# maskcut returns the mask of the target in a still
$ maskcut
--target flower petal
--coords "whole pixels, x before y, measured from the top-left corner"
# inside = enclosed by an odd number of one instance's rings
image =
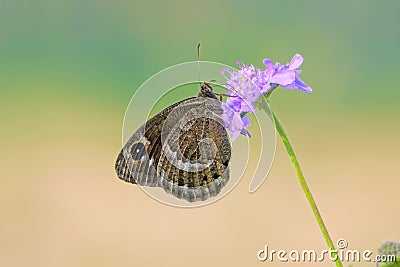
[[[227,101],[226,102],[227,105],[236,112],[240,112],[241,105],[242,103],[242,99],[239,97],[228,97]]]
[[[243,128],[240,133],[249,137],[251,137],[251,135],[248,130],[247,130],[244,128]]]
[[[242,117],[242,120],[244,127],[247,127],[251,125],[248,118],[248,114],[246,114],[246,115]]]
[[[292,83],[288,85],[282,86],[281,85],[282,88],[287,89],[296,89],[297,87],[295,83],[295,82]]]
[[[279,72],[273,75],[270,81],[271,83],[275,83],[283,86],[291,84],[295,79],[296,76],[294,71],[290,70],[288,71]]]
[[[300,54],[296,54],[292,59],[289,64],[289,69],[292,70],[299,68],[302,64],[304,60],[302,56]]]
[[[296,75],[295,83],[296,87],[301,91],[303,91],[307,93],[312,93],[312,88],[306,84],[297,76]]]
[[[241,105],[240,112],[254,112],[255,110],[255,105],[251,102],[242,102]]]
[[[231,137],[232,141],[235,141],[240,134],[240,132],[234,131],[236,132],[231,132]]]
[[[270,83],[263,85],[261,89],[260,88],[260,93],[263,94],[267,93],[272,87],[270,84]]]
[[[265,74],[265,79],[269,80],[272,76],[275,70],[273,62],[269,59],[264,59],[263,62],[266,67],[266,70],[264,71],[266,75]]]

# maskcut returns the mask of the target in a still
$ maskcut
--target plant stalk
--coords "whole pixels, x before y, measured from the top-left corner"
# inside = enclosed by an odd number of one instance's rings
[[[320,213],[318,209],[314,199],[303,174],[293,148],[283,127],[279,120],[273,111],[271,109],[271,113],[274,120],[275,126],[284,144],[289,156],[293,166],[306,198],[309,204],[316,219],[323,236],[328,246],[331,250],[335,250],[335,247],[330,236]],[[337,267],[344,267],[338,256],[336,252],[335,262]]]

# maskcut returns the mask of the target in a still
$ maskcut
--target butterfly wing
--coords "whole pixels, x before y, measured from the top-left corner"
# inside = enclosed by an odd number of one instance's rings
[[[171,111],[164,124],[162,134],[163,152],[157,166],[157,170],[160,177],[160,183],[166,192],[173,194],[177,197],[191,201],[205,200],[212,196],[217,195],[229,179],[229,170],[228,166],[231,155],[231,147],[227,133],[220,115],[222,111],[218,100],[205,97],[200,97],[184,103]]]
[[[222,112],[219,101],[206,97],[197,97],[178,102],[159,113],[151,119],[132,136],[122,150],[117,160],[116,169],[119,177],[125,181],[150,186],[160,186],[168,193],[191,202],[208,199],[209,197],[217,195],[229,179],[229,170],[228,166],[231,155],[231,148],[227,132],[220,116]]]
[[[118,156],[115,167],[118,177],[123,180],[131,183],[153,187],[158,185],[158,181],[155,168],[160,157],[162,147],[161,144],[161,132],[164,122],[171,111],[182,103],[184,101],[181,101],[170,106],[160,112],[150,119],[135,132],[124,146]]]

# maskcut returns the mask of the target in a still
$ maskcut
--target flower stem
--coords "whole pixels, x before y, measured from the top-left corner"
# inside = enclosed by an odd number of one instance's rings
[[[316,219],[323,236],[328,246],[331,250],[335,250],[335,247],[324,223],[321,215],[318,209],[314,199],[303,174],[293,148],[283,127],[279,120],[273,111],[271,109],[271,113],[274,120],[275,126],[285,146],[295,171],[304,193],[306,197]],[[336,253],[335,262],[337,267],[343,267],[342,263]]]

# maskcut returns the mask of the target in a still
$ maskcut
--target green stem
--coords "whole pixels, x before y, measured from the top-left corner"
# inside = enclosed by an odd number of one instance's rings
[[[283,127],[279,120],[273,111],[271,110],[272,115],[275,123],[275,126],[285,146],[299,181],[306,197],[316,219],[323,236],[328,246],[331,250],[335,250],[335,247],[324,223],[321,215],[318,209],[314,199],[303,174],[293,148]],[[342,263],[336,253],[335,262],[337,267],[343,267]]]

